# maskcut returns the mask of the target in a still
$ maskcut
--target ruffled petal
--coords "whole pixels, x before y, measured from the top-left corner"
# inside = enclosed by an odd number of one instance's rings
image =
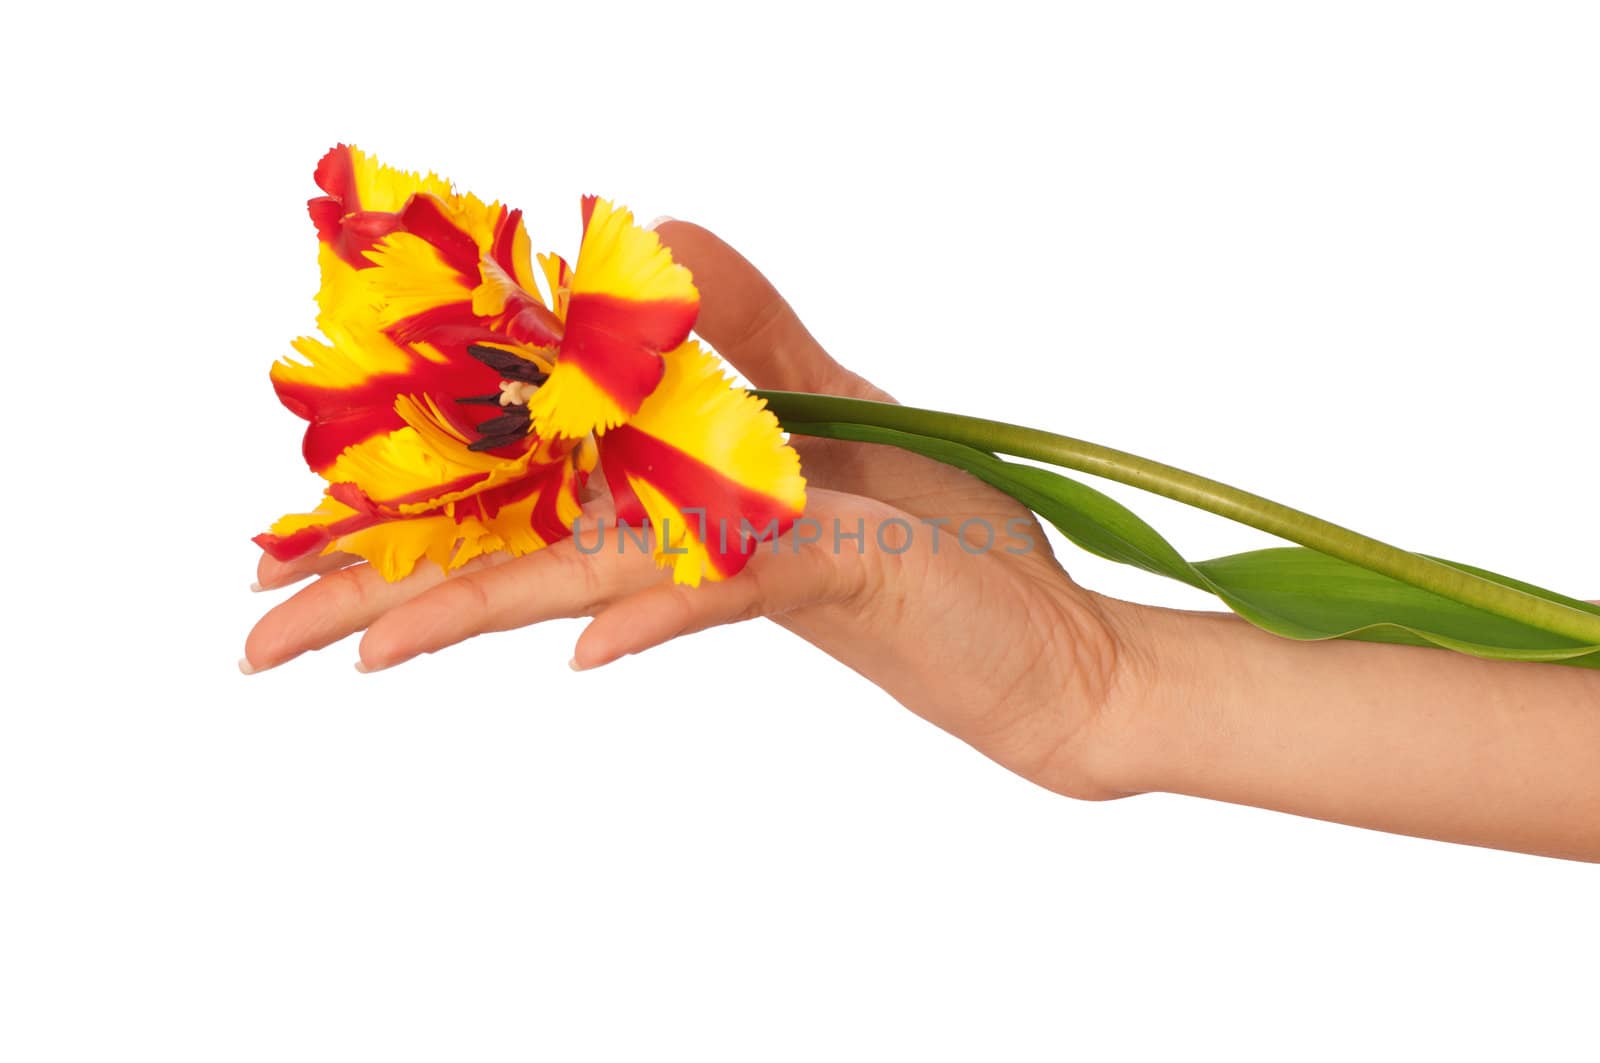
[[[551,379],[528,406],[541,434],[578,437],[611,428],[631,417],[662,379],[662,354],[686,340],[698,311],[698,295],[688,269],[676,264],[655,234],[635,224],[631,212],[589,196],[584,201],[586,225],[576,267],[570,278],[564,333]]]
[[[341,551],[365,558],[388,581],[400,580],[411,573],[420,559],[427,557],[443,568],[448,568],[464,532],[453,517],[441,512],[397,520],[354,508],[329,494],[313,513],[287,515],[273,525],[271,531],[253,538],[266,553],[283,562],[310,554]]]
[[[654,532],[657,564],[673,567],[675,581],[695,585],[703,578],[720,579],[740,571],[758,542],[783,533],[804,510],[805,488],[798,456],[784,441],[779,423],[763,402],[731,384],[718,358],[692,340],[666,354],[664,379],[628,422],[599,436],[599,459],[615,499],[618,518],[636,526],[648,518]]]
[[[446,198],[452,194],[449,183],[431,173],[423,175],[401,171],[385,165],[355,147],[339,144],[324,155],[315,171],[316,184],[326,194],[308,201],[308,210],[322,242],[352,267],[364,267],[362,256],[377,240],[400,227],[398,213],[415,193],[423,192]]]
[[[333,543],[342,535],[354,533],[378,523],[380,518],[368,513],[362,513],[330,496],[325,496],[315,510],[309,513],[287,515],[272,524],[269,531],[253,537],[253,541],[267,553],[279,561],[288,561],[314,553],[327,553],[333,550]]]
[[[463,530],[452,517],[441,513],[417,517],[385,521],[340,537],[333,542],[332,549],[362,557],[374,566],[386,581],[391,582],[406,578],[424,556],[445,571],[452,567],[452,559],[463,536]]]

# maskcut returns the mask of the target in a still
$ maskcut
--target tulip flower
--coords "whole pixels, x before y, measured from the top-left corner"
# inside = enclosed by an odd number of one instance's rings
[[[656,557],[682,583],[724,578],[742,569],[756,542],[781,534],[804,510],[804,483],[797,458],[763,401],[732,385],[719,359],[690,337],[700,301],[691,276],[628,211],[593,196],[582,199],[582,238],[574,267],[555,254],[539,255],[537,274],[520,211],[455,192],[443,179],[392,169],[343,144],[323,157],[314,176],[323,193],[308,204],[319,239],[318,325],[324,338],[302,338],[293,345],[300,358],[274,364],[271,379],[283,404],[309,422],[302,449],[308,465],[329,483],[315,510],[282,518],[255,541],[279,560],[338,550],[363,556],[389,580],[404,578],[423,557],[449,570],[490,551],[524,554],[570,535],[586,479],[598,464],[614,497],[617,521],[652,528]]]

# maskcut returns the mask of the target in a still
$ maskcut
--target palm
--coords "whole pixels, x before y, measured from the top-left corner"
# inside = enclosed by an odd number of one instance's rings
[[[810,512],[854,530],[859,519],[866,529],[867,552],[833,551],[831,541],[817,544],[835,570],[845,569],[844,592],[772,617],[775,621],[873,680],[906,706],[1007,767],[1048,787],[1085,797],[1105,796],[1083,775],[1073,749],[1107,697],[1116,660],[1115,641],[1092,597],[1079,590],[1055,561],[1032,514],[1009,497],[952,468],[892,448],[806,439],[799,444],[810,483],[818,487]],[[917,530],[903,554],[884,551],[874,539],[879,527],[903,528],[907,522]],[[1015,536],[988,544],[988,530],[974,532],[965,548],[955,538],[963,524],[971,528],[1022,531],[1030,546],[1024,550]]]

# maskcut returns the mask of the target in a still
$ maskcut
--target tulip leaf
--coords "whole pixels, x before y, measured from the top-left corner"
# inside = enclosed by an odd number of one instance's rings
[[[1187,561],[1164,537],[1121,503],[1091,487],[1053,471],[1006,460],[962,443],[872,425],[785,421],[789,432],[897,446],[963,469],[1028,506],[1079,547],[1104,558],[1165,576],[1214,594],[1243,619],[1270,632],[1298,640],[1350,639],[1438,647],[1491,659],[1548,662],[1600,669],[1600,647],[1491,613],[1305,547],[1271,548],[1195,562]],[[1450,567],[1600,617],[1599,606],[1467,565],[1444,561]]]

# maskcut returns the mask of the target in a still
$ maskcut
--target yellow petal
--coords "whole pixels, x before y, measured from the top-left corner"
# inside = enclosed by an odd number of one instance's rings
[[[635,223],[631,211],[614,206],[610,201],[596,198],[592,202],[570,287],[573,295],[596,294],[637,301],[699,302],[690,270],[675,263],[655,232],[643,228]]]
[[[539,434],[578,437],[609,429],[631,417],[662,378],[661,354],[686,340],[698,312],[698,296],[689,271],[675,262],[656,234],[636,225],[629,211],[592,197],[585,199],[585,231],[576,267],[567,286],[563,334],[554,372],[528,406]],[[547,258],[541,261],[559,300],[561,263]]]
[[[430,172],[425,175],[401,170],[379,162],[376,157],[352,146],[340,145],[326,154],[317,169],[317,183],[330,195],[346,197],[347,210],[398,212],[413,194],[424,191],[445,198],[452,194],[451,183]]]

